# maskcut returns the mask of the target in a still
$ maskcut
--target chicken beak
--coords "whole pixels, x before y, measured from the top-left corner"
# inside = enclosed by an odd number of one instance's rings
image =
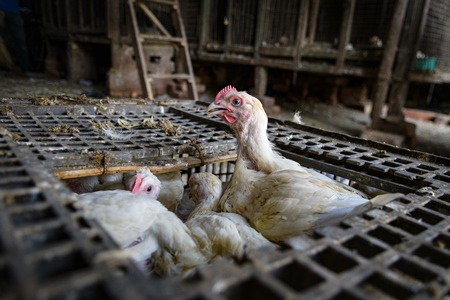
[[[137,194],[142,183],[142,177],[140,173],[137,173],[136,175],[136,179],[132,187],[131,193],[136,194]]]
[[[213,115],[222,115],[225,110],[227,110],[226,108],[221,105],[218,105],[213,102],[207,107],[206,111],[207,113],[207,114],[212,116]]]

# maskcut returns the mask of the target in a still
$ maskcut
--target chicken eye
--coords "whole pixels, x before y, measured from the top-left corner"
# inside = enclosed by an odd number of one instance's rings
[[[234,98],[231,100],[231,104],[235,106],[239,106],[241,103],[241,99],[239,98]]]
[[[152,190],[152,186],[150,186],[147,188],[147,192],[151,192]]]

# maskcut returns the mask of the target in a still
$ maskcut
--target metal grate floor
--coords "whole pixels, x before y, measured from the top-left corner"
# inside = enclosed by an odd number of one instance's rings
[[[113,171],[114,167],[133,167],[140,164],[149,164],[155,168],[168,163],[189,170],[199,169],[202,154],[206,169],[216,173],[223,171],[208,166],[219,160],[233,161],[235,142],[226,125],[217,119],[205,116],[205,104],[195,103],[166,107],[146,105],[105,105],[101,112],[96,105],[39,107],[30,105],[19,105],[10,102],[11,111],[0,119],[9,131],[18,135],[17,142],[6,136],[0,138],[0,299],[57,299],[61,298],[88,299],[110,298],[121,299],[252,299],[257,298],[290,299],[439,299],[450,296],[450,162],[448,158],[434,156],[290,123],[270,120],[269,137],[284,155],[314,169],[393,192],[398,191],[406,194],[402,199],[335,225],[318,230],[311,236],[302,235],[285,242],[282,250],[271,252],[252,252],[242,262],[208,265],[199,269],[195,277],[188,280],[177,278],[146,278],[130,265],[116,270],[94,262],[94,254],[115,247],[106,234],[94,223],[88,221],[67,204],[70,194],[51,173],[62,174],[70,169],[75,175],[77,170]],[[137,122],[153,115],[156,120],[165,118],[187,128],[177,136],[168,136],[162,131],[136,126],[133,135],[123,144],[90,130],[89,121],[110,121],[116,125],[119,118]],[[88,157],[99,150],[108,153],[110,159],[97,170],[90,165]],[[48,127],[58,124],[76,126],[81,133],[58,135],[48,132]],[[197,139],[200,152],[191,142],[191,137]],[[69,109],[80,113],[67,114]],[[79,153],[88,148],[87,154]]]

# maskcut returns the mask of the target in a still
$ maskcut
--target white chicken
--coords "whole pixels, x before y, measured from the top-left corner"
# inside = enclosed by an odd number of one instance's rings
[[[98,191],[90,193],[84,193],[77,196],[77,201],[73,203],[75,207],[83,210],[90,218],[94,218],[101,223],[117,243],[122,247],[127,247],[134,243],[139,237],[142,231],[146,229],[147,221],[144,216],[139,214],[142,205],[147,207],[152,200],[156,200],[159,195],[161,187],[161,183],[147,168],[139,169],[130,181],[129,191],[121,190],[116,190]],[[135,197],[137,201],[128,200],[134,195],[138,195]],[[128,222],[134,218],[135,216],[135,222]]]
[[[129,172],[123,173],[108,174],[96,176],[83,177],[64,180],[67,186],[74,192],[79,194],[83,193],[87,193],[95,191],[118,190],[130,190],[130,183],[136,172]],[[154,175],[161,181],[162,186],[158,199],[169,211],[175,211],[177,206],[183,197],[184,187],[180,170],[172,172]]]
[[[85,193],[89,193],[94,191],[107,190],[115,190],[119,189],[124,190],[128,190],[127,183],[136,172],[131,173],[123,173],[107,174],[95,176],[90,176],[74,178],[66,179],[62,180],[72,191],[78,194]]]
[[[196,239],[202,253],[209,261],[213,261],[217,258],[228,258],[232,257],[240,259],[246,251],[256,250],[262,248],[275,249],[278,247],[266,239],[261,234],[251,227],[245,218],[237,214],[224,212],[220,213],[214,212],[219,201],[222,190],[222,183],[218,177],[211,173],[205,172],[193,174],[189,180],[189,193],[191,198],[197,205],[190,215],[188,221],[185,223],[192,232],[192,236]]]
[[[237,159],[235,169],[230,183],[220,199],[220,208],[224,211],[237,213],[245,216],[253,227],[271,241],[279,241],[319,227],[336,223],[343,219],[363,212],[377,205],[383,205],[403,195],[404,194],[387,194],[378,196],[369,201],[363,194],[348,186],[335,181],[313,170],[303,167],[296,162],[285,158],[273,150],[273,147],[266,134],[268,121],[267,116],[260,101],[245,92],[239,92],[233,87],[227,86],[218,93],[214,102],[208,106],[207,111],[210,115],[215,115],[221,118],[231,127],[237,138]]]
[[[119,245],[123,249],[100,253],[100,260],[115,263],[131,257],[145,271],[147,267],[147,260],[151,263],[152,269],[157,275],[180,274],[196,266],[207,262],[200,252],[196,243],[186,225],[173,213],[167,210],[160,202],[156,201],[161,188],[161,182],[147,168],[137,172],[130,191],[117,190],[113,191],[100,191],[78,195],[78,200],[74,202],[74,206],[84,211],[87,216],[98,221]]]
[[[160,195],[158,199],[167,209],[171,211],[175,211],[180,202],[183,197],[184,190],[184,186],[182,178],[180,171],[173,171],[173,172],[157,174],[156,175],[162,184]]]
[[[100,184],[98,177],[99,176],[88,176],[86,177],[80,177],[67,179],[63,179],[62,182],[73,192],[78,194],[92,192],[94,191],[94,187]]]

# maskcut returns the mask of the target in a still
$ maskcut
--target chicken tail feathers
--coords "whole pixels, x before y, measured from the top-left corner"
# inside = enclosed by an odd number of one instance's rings
[[[400,193],[388,193],[390,194],[385,194],[379,195],[371,199],[370,201],[374,207],[376,206],[380,206],[385,205],[390,202],[396,199],[404,196],[404,194]]]

